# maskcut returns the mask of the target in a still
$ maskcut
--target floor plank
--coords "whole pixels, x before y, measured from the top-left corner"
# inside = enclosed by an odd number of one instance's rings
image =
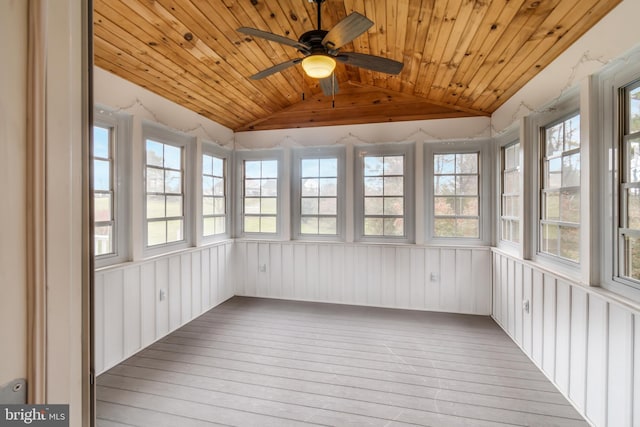
[[[283,425],[468,426],[537,425],[542,426],[587,426],[586,422],[506,335],[488,317],[235,297],[188,324],[99,377],[97,392],[98,427],[123,426]]]

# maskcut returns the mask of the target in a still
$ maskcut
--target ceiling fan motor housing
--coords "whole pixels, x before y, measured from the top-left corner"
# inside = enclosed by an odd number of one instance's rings
[[[323,30],[312,30],[300,35],[299,42],[308,46],[309,46],[309,50],[307,52],[300,50],[299,51],[305,55],[323,53],[327,53],[327,48],[322,45],[322,41],[328,32],[329,31]]]

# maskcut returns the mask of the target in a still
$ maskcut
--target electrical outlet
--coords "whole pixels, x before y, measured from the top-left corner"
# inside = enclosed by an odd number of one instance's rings
[[[529,313],[530,311],[530,301],[528,300],[523,300],[522,306],[523,310],[525,313]]]
[[[165,290],[162,290],[162,288],[159,292],[159,300],[162,301],[166,299],[166,294]]]
[[[261,264],[259,267],[259,271],[264,273],[265,272],[267,271],[267,267],[266,264]]]
[[[433,282],[437,282],[439,279],[439,275],[436,273],[431,273],[430,276],[430,280]]]

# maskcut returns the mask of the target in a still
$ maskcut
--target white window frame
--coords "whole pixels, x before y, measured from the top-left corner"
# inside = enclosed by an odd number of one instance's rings
[[[478,245],[483,246],[491,244],[492,234],[492,222],[491,215],[493,203],[493,195],[491,187],[493,173],[491,156],[492,146],[491,140],[484,140],[426,143],[424,149],[425,193],[425,235],[426,243],[437,245]],[[479,166],[478,170],[479,208],[479,238],[457,237],[440,237],[434,235],[434,154],[463,154],[465,153],[478,153]]]
[[[494,225],[496,246],[503,250],[518,256],[522,257],[522,248],[524,244],[523,240],[525,236],[524,211],[523,179],[524,175],[523,158],[524,149],[518,127],[508,131],[495,138],[496,146],[495,160],[496,168],[495,182],[496,194],[495,204],[496,220]],[[502,239],[502,206],[504,162],[504,149],[515,144],[520,144],[518,160],[519,164],[519,179],[517,185],[519,196],[518,208],[520,213],[518,218],[519,224],[519,241],[518,243]]]
[[[415,239],[415,147],[415,143],[388,143],[374,145],[358,146],[354,147],[354,157],[355,161],[354,174],[354,212],[355,240],[361,242],[408,243],[414,243]],[[404,173],[403,177],[404,189],[403,195],[404,201],[404,222],[405,236],[364,236],[364,159],[366,155],[383,156],[395,156],[400,155],[404,156]]]
[[[150,122],[143,122],[142,127],[142,207],[142,231],[143,239],[142,244],[144,257],[155,256],[192,247],[195,240],[193,223],[194,213],[193,195],[194,191],[195,163],[194,153],[196,141],[195,137],[178,132]],[[146,192],[146,143],[148,139],[164,144],[176,147],[182,148],[183,186],[183,240],[158,245],[148,246],[148,237]]]
[[[588,225],[583,223],[579,229],[581,255],[580,262],[576,262],[541,252],[540,246],[542,195],[542,158],[544,151],[542,144],[542,134],[545,128],[576,115],[580,115],[581,127],[581,188],[585,181],[584,176],[584,167],[585,157],[582,151],[585,147],[583,129],[583,119],[580,109],[578,88],[568,93],[565,97],[552,108],[547,108],[545,112],[532,115],[525,119],[525,128],[526,140],[530,143],[520,147],[524,150],[523,177],[525,183],[531,183],[531,191],[524,191],[522,196],[527,198],[528,207],[522,214],[529,216],[528,227],[525,231],[529,234],[527,253],[525,257],[567,276],[582,281],[581,265],[586,262],[582,242],[588,232]],[[580,190],[581,200],[581,218],[584,212],[584,191]]]
[[[283,225],[285,222],[283,205],[285,207],[284,194],[284,151],[281,149],[269,149],[267,150],[257,150],[237,151],[234,153],[235,161],[235,196],[236,194],[234,209],[235,213],[235,233],[236,237],[251,239],[259,239],[278,240],[282,239],[283,233]],[[267,161],[275,160],[278,162],[277,182],[277,194],[276,233],[266,233],[244,232],[244,161]]]
[[[346,177],[345,168],[346,151],[344,147],[318,147],[296,148],[292,150],[291,183],[292,196],[291,199],[291,234],[292,238],[297,240],[324,241],[344,241],[345,237],[346,227],[345,221],[346,217],[345,200],[345,181]],[[306,159],[323,159],[336,157],[338,166],[337,171],[337,210],[336,214],[337,226],[336,235],[326,235],[304,234],[300,232],[301,217],[301,160]]]
[[[130,185],[131,131],[132,119],[129,115],[115,111],[97,104],[94,108],[93,125],[111,129],[112,141],[111,145],[113,152],[112,157],[113,163],[112,174],[114,197],[113,203],[114,209],[113,253],[94,256],[94,267],[100,268],[129,261],[131,250],[129,213],[130,209],[129,201],[130,195],[129,189]],[[93,211],[91,214],[93,219]]]
[[[200,199],[200,203],[198,203],[197,222],[198,220],[198,235],[201,242],[206,244],[207,243],[230,239],[232,233],[232,196],[232,187],[231,183],[233,175],[232,168],[233,164],[232,155],[232,151],[218,146],[212,143],[206,142],[202,142],[201,149],[199,175],[199,188],[198,195]],[[202,201],[203,197],[202,176],[203,178],[202,161],[202,156],[206,155],[216,157],[224,160],[225,176],[225,206],[226,210],[225,219],[225,233],[208,236],[204,236],[204,219]]]

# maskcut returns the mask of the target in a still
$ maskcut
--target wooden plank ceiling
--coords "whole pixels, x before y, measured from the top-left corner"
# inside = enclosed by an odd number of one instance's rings
[[[404,67],[400,75],[388,75],[341,64],[337,65],[335,75],[339,88],[334,100],[322,93],[317,81],[304,75],[300,64],[261,80],[252,80],[248,77],[268,67],[302,56],[295,48],[241,34],[235,30],[244,25],[295,39],[316,26],[315,4],[301,0],[94,0],[94,48],[96,65],[236,131],[286,128],[489,115],[622,0],[327,0],[323,5],[323,29],[329,29],[354,10],[376,22],[367,32],[341,48],[342,52],[358,52],[381,56],[403,62]]]

